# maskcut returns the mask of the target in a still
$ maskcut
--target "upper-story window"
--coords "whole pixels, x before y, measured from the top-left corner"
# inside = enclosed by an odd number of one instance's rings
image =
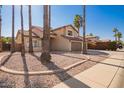
[[[72,36],[72,31],[68,30],[68,35],[71,36]]]

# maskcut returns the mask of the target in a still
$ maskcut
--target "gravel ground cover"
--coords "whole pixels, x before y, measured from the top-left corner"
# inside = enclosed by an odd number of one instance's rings
[[[2,59],[1,63],[4,63],[1,65],[3,65],[8,68],[20,71],[37,71],[41,70],[45,71],[47,70],[64,69],[62,68],[70,65],[74,63],[85,59],[85,56],[82,54],[78,52],[64,53],[66,52],[52,52],[52,59],[50,64],[45,64],[45,65],[41,63],[38,59],[38,58],[40,55],[40,53],[35,53],[35,56],[29,55],[31,54],[26,54],[26,55],[23,59],[20,54],[21,53],[16,53],[11,56],[10,57],[7,61],[5,61],[7,57],[3,59]],[[61,82],[68,79],[81,72],[97,64],[96,62],[88,61],[84,63],[71,69],[70,70],[65,72],[52,74],[48,75],[39,75],[29,76],[28,74],[26,75],[16,75],[10,74],[0,71],[0,83],[0,87],[35,87],[39,88],[46,87],[52,87]],[[89,57],[90,55],[91,60],[96,61],[98,61],[105,60],[109,55],[105,53],[96,51],[97,52],[91,51],[89,51],[88,54]]]
[[[19,71],[24,71],[26,67],[28,70],[29,71],[40,71],[53,70],[57,70],[59,68],[63,68],[70,65],[75,63],[79,61],[82,61],[86,59],[86,57],[85,57],[81,54],[64,54],[52,53],[52,59],[50,63],[45,65],[47,65],[47,67],[42,64],[42,61],[41,63],[39,56],[40,58],[40,53],[36,53],[33,55],[29,55],[31,54],[26,53],[25,57],[23,57],[22,58],[21,53],[18,52],[11,55],[12,56],[7,56],[2,59],[1,64],[4,63],[3,65],[8,68],[11,69]],[[82,56],[79,56],[80,55]],[[80,57],[77,57],[78,56]]]

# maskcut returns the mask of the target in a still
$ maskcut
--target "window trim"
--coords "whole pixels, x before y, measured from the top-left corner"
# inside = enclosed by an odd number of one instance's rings
[[[73,32],[70,30],[68,30],[67,33],[68,36],[73,36]],[[71,35],[69,35],[69,32],[71,32]]]

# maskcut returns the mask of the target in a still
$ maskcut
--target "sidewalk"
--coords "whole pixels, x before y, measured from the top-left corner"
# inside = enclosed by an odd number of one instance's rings
[[[85,71],[76,75],[76,76],[73,77],[75,78],[71,78],[53,87],[56,88],[67,88],[71,87],[67,85],[70,85],[68,84],[72,85],[79,87],[79,88],[84,87],[101,88],[114,87],[120,88],[124,87],[124,52],[110,52],[111,55],[110,58],[106,59],[107,60],[102,61],[96,65]],[[75,79],[81,82],[83,83],[79,85],[75,80]],[[83,85],[84,83],[84,86]]]

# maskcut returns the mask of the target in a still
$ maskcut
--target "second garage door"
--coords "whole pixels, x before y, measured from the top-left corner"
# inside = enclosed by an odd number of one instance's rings
[[[81,51],[82,49],[82,44],[79,42],[72,42],[71,45],[71,50],[74,51]]]

